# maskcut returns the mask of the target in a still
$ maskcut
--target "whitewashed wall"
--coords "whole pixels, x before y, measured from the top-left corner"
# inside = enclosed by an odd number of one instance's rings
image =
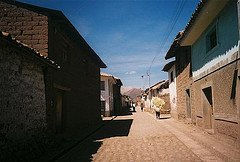
[[[176,86],[176,74],[175,65],[173,65],[171,69],[170,68],[168,72],[169,84],[170,99],[171,113],[173,117],[177,117],[177,108],[176,103],[177,99]],[[171,82],[171,72],[173,72],[173,76],[174,80],[175,81]]]

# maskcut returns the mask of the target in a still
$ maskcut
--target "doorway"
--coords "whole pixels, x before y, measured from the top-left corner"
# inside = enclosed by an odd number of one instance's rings
[[[55,132],[57,133],[61,133],[63,130],[63,99],[64,91],[57,89],[56,88],[55,97]]]
[[[204,124],[206,129],[213,129],[213,105],[212,92],[212,88],[210,85],[209,87],[202,89],[203,93],[203,110]]]
[[[191,118],[191,109],[190,98],[191,100],[190,95],[190,89],[187,89],[186,92],[186,105],[187,115],[186,113],[187,117],[187,118]]]

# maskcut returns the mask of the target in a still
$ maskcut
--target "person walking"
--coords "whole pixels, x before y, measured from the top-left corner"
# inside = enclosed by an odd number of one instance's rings
[[[163,99],[156,97],[154,97],[153,100],[154,109],[156,114],[156,118],[159,119],[160,119],[160,110],[164,107],[165,103]]]
[[[136,104],[134,102],[132,108],[133,106],[133,112],[136,112],[135,108]]]
[[[142,101],[140,107],[141,105],[141,111],[143,112],[144,105]]]
[[[159,119],[160,119],[160,108],[156,107],[155,108],[156,118]]]

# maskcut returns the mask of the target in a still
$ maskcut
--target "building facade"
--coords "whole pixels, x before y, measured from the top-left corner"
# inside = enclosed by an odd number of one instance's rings
[[[116,83],[116,81],[114,77],[112,75],[104,73],[101,73],[100,90],[101,88],[101,112],[103,116],[112,116],[114,113],[114,101],[113,92],[113,88]]]
[[[169,81],[167,80],[163,80],[159,82],[150,87],[151,88],[146,89],[144,95],[143,93],[143,97],[144,105],[145,109],[151,112],[154,112],[153,105],[153,100],[152,102],[153,97],[157,97],[163,99],[165,101],[165,105],[164,106],[162,110],[161,108],[161,113],[170,113],[170,104],[169,87]]]
[[[45,89],[47,84],[44,80],[44,71],[48,69],[59,70],[60,68],[59,66],[48,58],[42,57],[32,49],[24,45],[20,42],[15,40],[10,34],[0,32],[0,78],[0,112],[0,134],[2,141],[13,141],[15,142],[21,139],[29,139],[33,136],[37,136],[42,133],[46,131],[47,126],[46,113],[46,100]]]
[[[115,112],[114,110],[115,115],[119,115],[123,112],[122,105],[122,101],[121,86],[123,85],[120,79],[115,77],[114,77],[116,81],[116,84],[113,85],[113,94],[114,106]]]
[[[77,129],[83,129],[101,121],[100,110],[99,112],[100,102],[100,68],[107,67],[81,36],[70,22],[61,11],[49,9],[15,1],[8,0],[10,1],[0,0],[0,13],[1,17],[0,30],[8,32],[23,43],[36,50],[41,55],[49,58],[59,63],[62,69],[55,71],[49,68],[45,71],[45,82],[50,83],[45,87],[46,91],[46,117],[48,130],[55,132],[62,132],[73,131]]]
[[[164,66],[163,71],[168,72],[169,88],[170,105],[171,109],[171,116],[176,119],[178,118],[177,108],[176,106],[177,98],[176,81],[176,76],[175,61],[171,61],[173,62],[170,62]]]
[[[100,84],[101,94],[100,99],[101,97],[101,114],[104,116],[108,116],[117,115],[121,114],[123,105],[122,96],[120,91],[121,89],[122,83],[120,79],[115,77],[112,75],[105,73],[101,72],[101,79]]]
[[[239,139],[240,135],[240,131],[239,94],[239,59],[239,8],[237,0],[224,0],[220,3],[213,0],[208,1],[201,1],[186,28],[175,40],[167,54],[166,59],[173,57],[175,57],[176,63],[177,85],[177,102],[178,116],[181,116],[182,111],[185,107],[186,113],[185,112],[186,117],[191,116],[191,121],[197,125],[205,129],[215,133],[221,133]],[[183,66],[183,70],[178,71],[178,60],[184,59],[183,54],[187,55],[190,53],[189,57],[184,57],[190,60],[187,66]],[[180,91],[185,91],[188,98],[181,100]],[[189,49],[182,54],[181,49]],[[182,97],[184,96],[182,92]]]

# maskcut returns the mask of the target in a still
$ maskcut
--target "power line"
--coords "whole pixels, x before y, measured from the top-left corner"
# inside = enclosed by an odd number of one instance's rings
[[[174,21],[176,18],[176,16],[178,12],[182,2],[184,2],[179,0],[174,7],[174,11],[172,13],[171,18],[168,24],[166,29],[169,29],[172,25]],[[156,54],[151,62],[149,67],[146,73],[146,79],[150,76],[150,72],[152,64],[153,64],[155,59],[156,59],[157,55]],[[160,46],[160,50],[162,48],[163,44],[163,43],[167,36],[167,32],[165,32],[163,36],[163,39],[162,41],[159,46]],[[142,77],[145,76],[144,74]],[[144,84],[145,86],[145,81]]]
[[[167,30],[168,29],[170,29],[168,33],[167,31],[166,34],[165,33],[164,38],[160,45],[160,49],[159,53],[156,54],[152,60],[150,65],[146,73],[149,78],[149,89],[150,87],[150,72],[153,64],[158,55],[161,54],[162,50],[166,43],[176,24],[180,15],[181,15],[181,13],[186,2],[186,0],[181,0],[179,4],[178,2],[176,5],[176,13],[171,19],[169,22]]]
[[[161,52],[167,41],[175,26],[178,20],[179,16],[180,16],[184,6],[186,2],[186,0],[181,0],[180,2],[179,0],[176,6],[176,14],[171,18],[170,22],[167,27],[167,29],[170,29],[168,33],[167,31],[166,34],[165,33],[164,38],[160,45],[160,52],[156,54],[152,60],[150,65],[147,71],[147,76],[148,74],[150,78],[150,72],[153,64],[158,55],[162,53]]]

